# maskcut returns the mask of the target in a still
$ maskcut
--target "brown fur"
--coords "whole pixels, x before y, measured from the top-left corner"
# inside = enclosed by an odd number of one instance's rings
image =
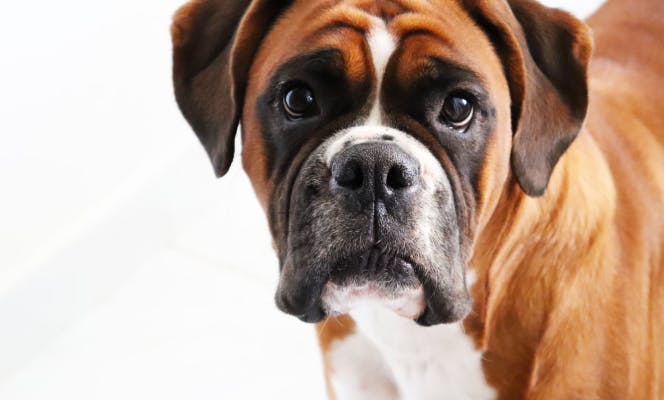
[[[488,40],[461,7],[477,7],[490,24],[506,23],[506,15],[491,14],[483,1],[419,1],[321,0],[296,2],[276,23],[257,52],[248,77],[246,99],[253,99],[261,92],[276,67],[289,58],[304,51],[330,45],[343,49],[350,78],[360,80],[367,76],[367,54],[362,35],[371,24],[365,11],[390,20],[390,29],[409,50],[398,66],[406,77],[418,61],[412,54],[443,54],[479,72],[496,102],[498,134],[492,135],[481,173],[471,267],[479,277],[473,289],[474,313],[464,321],[467,331],[485,353],[483,366],[488,382],[497,389],[500,399],[664,399],[664,111],[664,53],[659,51],[664,33],[664,4],[659,0],[611,0],[587,22],[594,33],[595,51],[589,67],[589,111],[583,130],[555,168],[542,198],[528,197],[518,185],[519,171],[539,160],[522,160],[525,164],[510,168],[510,152],[520,145],[532,152],[545,139],[519,136],[533,122],[512,117],[541,110],[543,105],[528,97],[535,93],[552,95],[533,74],[546,74],[553,82],[560,78],[555,70],[536,71],[527,53],[524,60],[502,48],[496,57]],[[264,149],[252,101],[246,101],[242,112],[244,141],[243,164],[264,207],[272,194],[273,182],[265,165]],[[352,332],[353,321],[344,316],[341,321],[325,321],[318,328],[322,351]],[[575,62],[582,66],[588,61],[590,45],[583,26],[561,13],[552,15],[572,28]],[[546,122],[555,126],[570,124],[572,111],[553,101],[556,117]],[[528,46],[517,32],[502,38],[513,46]],[[176,26],[184,26],[194,11],[186,8],[177,15]],[[503,66],[509,73],[532,78],[540,87],[527,87],[524,79],[505,77]],[[513,122],[520,129],[512,142],[510,126]],[[441,47],[425,37],[432,35],[448,46]],[[174,30],[176,42],[182,44],[184,32]],[[533,7],[528,1],[512,1],[518,7]],[[540,176],[532,186],[536,189],[549,176]],[[519,103],[510,116],[510,96]],[[561,96],[579,97],[573,87]],[[403,8],[420,11],[409,15],[399,15]]]
[[[664,257],[664,115],[664,95],[651,89],[664,86],[664,59],[652,50],[655,38],[664,35],[664,4],[644,1],[637,7],[615,0],[606,5],[588,21],[595,34],[596,51],[590,70],[591,103],[586,125],[577,141],[563,157],[544,197],[540,199],[527,198],[509,183],[496,210],[478,240],[472,265],[478,269],[479,280],[474,293],[479,317],[466,322],[485,351],[485,372],[490,382],[500,389],[501,398],[556,399],[660,399],[664,394]],[[636,31],[628,30],[637,24],[643,28]]]
[[[326,385],[329,398],[334,398],[334,392],[331,383],[331,375],[334,371],[329,359],[327,355],[331,348],[332,344],[347,337],[355,332],[355,324],[352,318],[346,314],[340,316],[327,318],[324,322],[316,325],[316,329],[321,350],[324,356],[323,361],[324,367],[326,372],[325,377]]]
[[[663,96],[650,88],[664,87],[664,57],[653,57],[653,35],[643,31],[640,41],[622,33],[615,27],[594,27],[603,21],[608,25],[623,19],[622,25],[645,22],[645,26],[664,35],[664,25],[646,12],[626,11],[625,3],[612,2],[589,21],[595,32],[597,51],[590,71],[591,103],[588,121],[580,136],[558,166],[545,196],[540,199],[529,198],[509,180],[494,210],[477,240],[472,266],[477,269],[479,278],[474,291],[477,318],[468,318],[465,325],[485,352],[484,368],[488,381],[497,388],[501,399],[660,399],[664,394],[664,344],[664,260],[661,253],[664,248],[664,141]],[[495,164],[487,162],[483,194],[495,193]],[[347,332],[322,337],[324,350],[329,340],[340,340]],[[485,199],[487,215],[496,200]],[[632,68],[613,63],[625,63],[626,59],[633,61]],[[505,152],[495,151],[496,158]]]

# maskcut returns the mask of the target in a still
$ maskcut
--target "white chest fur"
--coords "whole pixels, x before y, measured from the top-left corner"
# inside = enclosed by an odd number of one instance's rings
[[[495,398],[494,390],[486,383],[481,366],[481,353],[477,351],[469,337],[465,335],[459,323],[425,328],[417,325],[411,320],[400,317],[388,310],[377,307],[368,307],[355,311],[351,314],[357,325],[357,333],[339,342],[332,350],[335,354],[330,354],[333,365],[333,374],[339,378],[343,375],[352,377],[357,382],[351,383],[336,379],[339,400],[347,398],[385,398],[385,388],[396,389],[398,398],[413,400],[426,399],[483,400]]]

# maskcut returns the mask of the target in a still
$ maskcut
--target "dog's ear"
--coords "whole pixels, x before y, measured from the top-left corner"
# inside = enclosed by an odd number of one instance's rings
[[[249,69],[259,45],[276,18],[289,1],[281,0],[192,0],[176,12],[171,29],[173,48],[173,76],[176,99],[182,112],[206,150],[213,164],[216,175],[221,177],[228,171],[234,155],[234,139],[241,116]]]
[[[512,104],[512,126],[514,134],[511,162],[514,175],[524,192],[532,197],[544,194],[554,168],[580,131],[586,115],[588,104],[587,69],[592,49],[592,40],[588,27],[571,15],[563,11],[546,7],[532,0],[467,0],[466,4],[476,22],[483,28],[492,42],[501,60],[509,84]]]

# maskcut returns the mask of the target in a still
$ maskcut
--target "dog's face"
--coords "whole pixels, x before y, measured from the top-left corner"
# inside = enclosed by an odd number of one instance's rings
[[[243,117],[246,144],[259,143],[245,150],[243,160],[259,193],[273,188],[264,200],[270,216],[282,267],[277,302],[281,309],[310,321],[320,320],[325,314],[342,313],[364,301],[378,301],[411,318],[427,324],[457,320],[467,313],[471,305],[464,276],[479,204],[500,193],[496,188],[480,189],[483,174],[493,174],[489,181],[501,186],[508,176],[511,138],[509,92],[499,60],[487,38],[457,6],[442,13],[427,5],[380,19],[376,10],[358,8],[352,1],[321,10],[321,6],[303,2],[293,5],[267,36],[252,67]],[[260,172],[254,167],[256,151],[262,152],[268,163]]]
[[[281,268],[276,304],[283,310],[312,323],[367,302],[377,302],[424,325],[461,320],[471,309],[466,272],[477,233],[487,223],[505,188],[517,181],[529,195],[542,194],[556,162],[578,131],[586,106],[585,69],[590,45],[581,24],[566,14],[557,14],[525,0],[510,8],[506,2],[412,1],[252,1],[231,5],[221,1],[194,1],[179,12],[174,25],[176,89],[180,106],[208,150],[219,175],[226,172],[232,156],[233,131],[239,118],[242,122],[244,167],[268,216]],[[544,38],[524,36],[520,27],[535,17],[543,18]],[[556,67],[544,49],[546,44],[568,57]],[[238,20],[232,28],[226,28],[222,18]],[[582,87],[569,87],[562,74]],[[543,112],[557,115],[544,122]],[[217,43],[225,35],[228,43]]]

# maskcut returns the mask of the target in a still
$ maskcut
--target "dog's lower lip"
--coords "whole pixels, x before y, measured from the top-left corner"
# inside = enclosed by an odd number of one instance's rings
[[[332,267],[330,277],[325,284],[321,298],[325,311],[330,315],[343,314],[370,304],[379,304],[404,317],[413,319],[419,316],[425,307],[425,299],[424,290],[417,264],[411,261],[408,256],[395,255],[389,252],[374,247],[368,250],[343,259]]]
[[[326,314],[324,310],[320,306],[316,306],[310,310],[306,313],[297,316],[301,321],[309,323],[316,323],[321,321],[325,318]]]
[[[344,257],[335,262],[330,269],[330,281],[336,284],[342,285],[350,283],[357,284],[362,284],[368,282],[383,282],[385,287],[414,286],[420,284],[419,275],[417,268],[417,264],[411,261],[410,257],[396,254],[384,249],[373,247],[367,250],[355,253],[349,256]]]

